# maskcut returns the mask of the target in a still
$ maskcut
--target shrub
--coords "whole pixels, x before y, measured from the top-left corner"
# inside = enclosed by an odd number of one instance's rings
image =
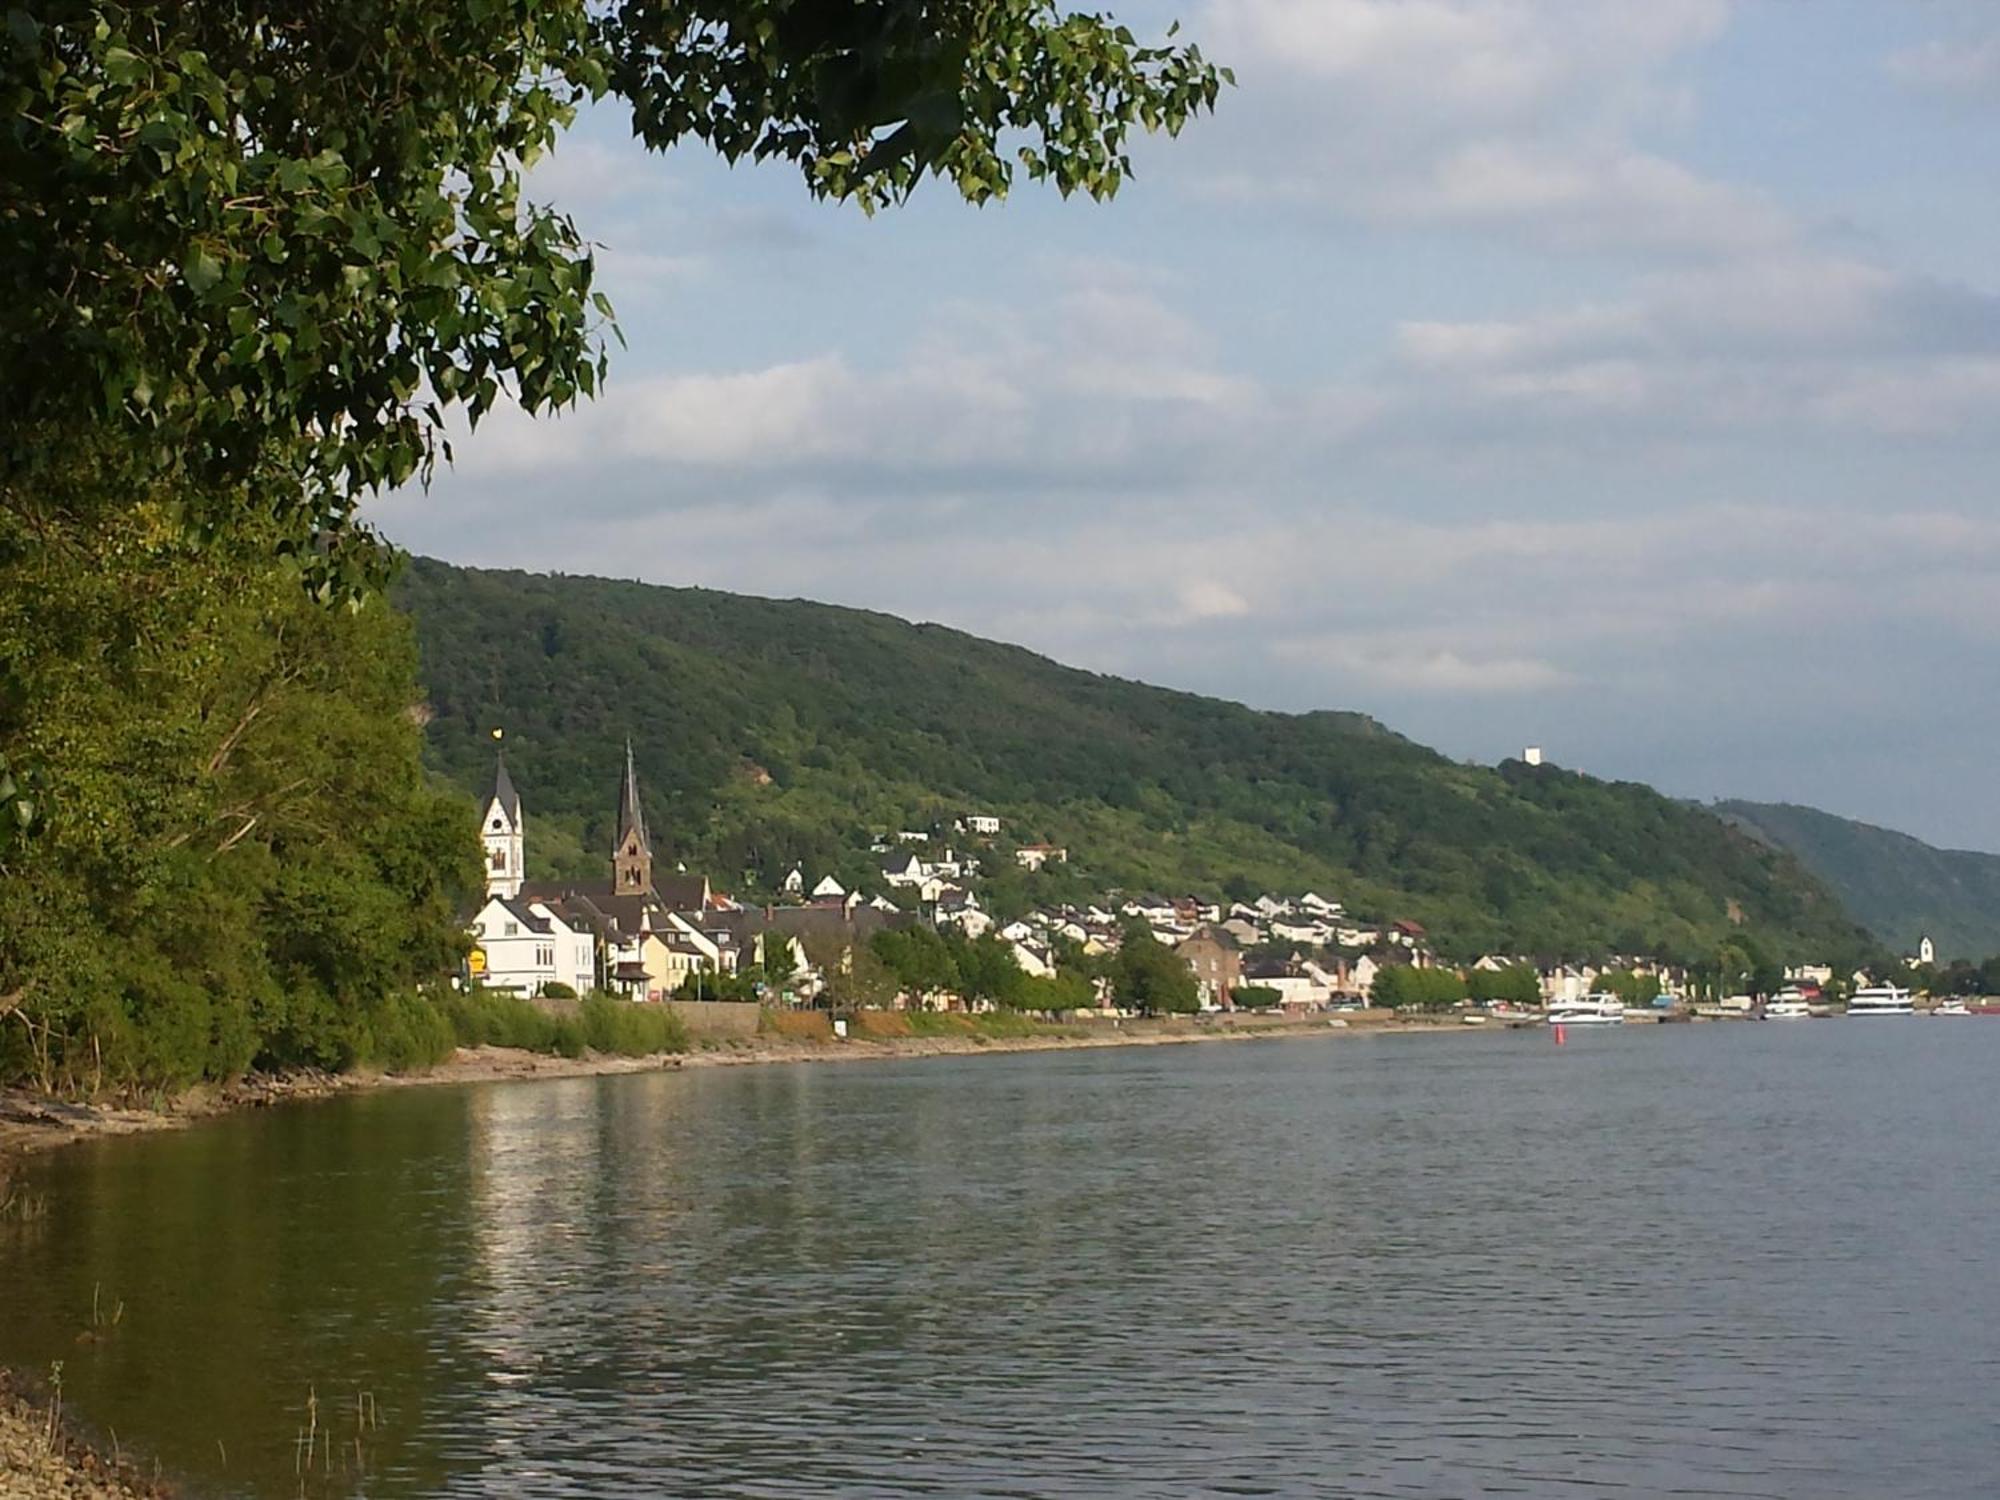
[[[617,1000],[596,993],[583,1001],[575,1018],[580,1041],[593,1051],[630,1056],[646,1056],[660,1053],[685,1051],[687,1047],[687,1030],[680,1017],[667,1008]]]

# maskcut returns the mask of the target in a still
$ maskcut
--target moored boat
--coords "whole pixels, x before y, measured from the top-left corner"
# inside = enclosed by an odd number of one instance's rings
[[[1575,999],[1555,1001],[1550,1005],[1546,1019],[1550,1025],[1588,1025],[1621,1024],[1625,1021],[1625,1005],[1615,994],[1596,992]]]
[[[1765,1020],[1790,1020],[1811,1018],[1810,1006],[1801,991],[1792,987],[1788,987],[1767,1001],[1761,1014]]]
[[[1934,1016],[1968,1016],[1972,1014],[1965,1001],[1958,997],[1947,997],[1934,1005],[1929,1013]]]
[[[1860,1016],[1905,1016],[1914,1014],[1911,991],[1893,985],[1868,986],[1857,990],[1849,1000],[1846,1014],[1851,1017]]]

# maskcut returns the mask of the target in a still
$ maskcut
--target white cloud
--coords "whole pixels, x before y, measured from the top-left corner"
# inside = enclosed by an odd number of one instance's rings
[[[1251,613],[1251,604],[1235,589],[1215,578],[1193,580],[1183,585],[1179,592],[1180,604],[1187,618],[1198,621],[1242,616]]]
[[[1639,6],[1580,0],[1211,0],[1202,32],[1237,67],[1245,85],[1219,123],[1226,137],[1239,110],[1245,135],[1286,142],[1283,150],[1239,151],[1207,175],[1208,188],[1242,200],[1266,196],[1326,204],[1377,223],[1503,228],[1552,245],[1580,249],[1630,248],[1675,254],[1720,254],[1783,244],[1796,233],[1790,217],[1761,193],[1707,178],[1641,144],[1641,132],[1678,129],[1691,111],[1690,94],[1673,76],[1676,65],[1720,36],[1728,15],[1720,0],[1671,0]]]
[[[1887,71],[1895,81],[1913,90],[1965,97],[2000,97],[2000,34],[1953,42],[1935,40],[1895,52],[1887,60]]]

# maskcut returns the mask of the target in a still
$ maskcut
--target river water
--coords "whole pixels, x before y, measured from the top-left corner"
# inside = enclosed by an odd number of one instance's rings
[[[2000,1024],[1901,1019],[1586,1032],[1374,1037],[730,1070],[372,1093],[215,1121],[181,1133],[87,1144],[32,1162],[19,1183],[46,1211],[0,1230],[0,1362],[61,1373],[70,1409],[213,1494],[627,1496],[1671,1495],[1912,1497],[2000,1495],[2000,1086]],[[319,1430],[308,1477],[298,1435]]]

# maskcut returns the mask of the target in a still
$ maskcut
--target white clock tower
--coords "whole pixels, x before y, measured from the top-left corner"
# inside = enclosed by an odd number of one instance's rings
[[[514,897],[519,894],[525,876],[524,821],[520,801],[507,770],[503,748],[498,752],[494,787],[482,815],[481,834],[486,866],[486,891],[489,896]]]

